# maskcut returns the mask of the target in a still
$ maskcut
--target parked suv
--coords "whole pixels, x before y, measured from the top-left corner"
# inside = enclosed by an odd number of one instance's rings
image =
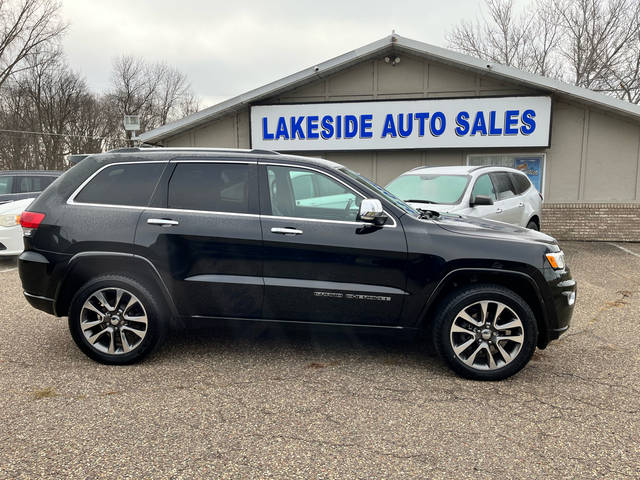
[[[233,151],[150,148],[91,155],[69,171],[37,199],[21,217],[26,250],[19,258],[19,269],[26,298],[34,307],[58,316],[68,316],[71,335],[82,351],[99,362],[122,365],[140,360],[156,346],[170,326],[179,326],[187,319],[317,324],[426,332],[448,365],[465,377],[488,380],[503,379],[522,369],[537,347],[544,348],[568,328],[577,289],[555,240],[541,233],[497,222],[416,210],[357,173],[330,161],[256,151]]]
[[[419,167],[405,173],[390,182],[385,188],[415,208],[425,208],[444,213],[454,213],[485,218],[521,226],[540,231],[542,197],[524,173],[512,168],[488,166],[454,166],[450,167]]]
[[[0,171],[0,204],[13,201],[26,199],[35,197],[46,188],[58,177],[63,173],[59,171]]]

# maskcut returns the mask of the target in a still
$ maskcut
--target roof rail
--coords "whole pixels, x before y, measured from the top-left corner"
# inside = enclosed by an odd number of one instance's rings
[[[496,165],[480,165],[482,166],[478,166],[470,170],[470,172],[472,172],[485,168],[492,168],[498,166]]]
[[[182,151],[205,152],[209,152],[232,153],[236,152],[257,154],[280,155],[280,153],[275,151],[263,149],[250,149],[226,148],[204,147],[165,147],[154,146],[150,147],[126,147],[109,150],[107,153],[127,153],[149,151],[155,150],[166,151]]]

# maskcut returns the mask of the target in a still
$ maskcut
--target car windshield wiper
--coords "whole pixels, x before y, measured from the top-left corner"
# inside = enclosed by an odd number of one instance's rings
[[[440,213],[434,210],[424,209],[419,208],[415,209],[419,212],[419,218],[421,219],[425,219],[423,218],[429,219],[438,218],[440,215]]]
[[[407,199],[409,200],[402,200],[405,202],[424,203],[433,204],[440,204],[440,202],[438,202],[426,199]]]

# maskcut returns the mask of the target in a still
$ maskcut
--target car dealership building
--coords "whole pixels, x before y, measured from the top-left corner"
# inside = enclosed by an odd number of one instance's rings
[[[263,149],[327,158],[351,168],[383,185],[398,175],[417,166],[466,165],[502,165],[524,170],[544,196],[542,230],[562,239],[640,241],[640,106],[588,90],[444,49],[393,34],[388,37],[213,106],[175,122],[142,134],[139,139],[146,144],[174,147],[214,147]]]

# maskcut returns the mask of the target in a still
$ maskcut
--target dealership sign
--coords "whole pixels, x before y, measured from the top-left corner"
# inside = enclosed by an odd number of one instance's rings
[[[549,145],[551,112],[551,98],[543,96],[517,97],[441,99],[330,103],[262,105],[251,107],[251,129],[252,147],[284,151],[369,150],[388,149],[510,147],[545,147]]]

